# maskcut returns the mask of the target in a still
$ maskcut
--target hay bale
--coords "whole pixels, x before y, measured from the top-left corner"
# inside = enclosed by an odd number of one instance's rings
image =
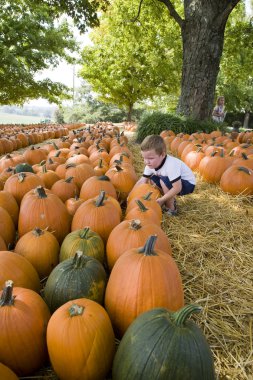
[[[203,331],[210,345],[214,356],[216,372],[219,379],[253,380],[253,344],[252,333],[253,311],[253,270],[252,266],[253,258],[253,197],[233,196],[223,193],[218,186],[207,184],[197,174],[197,185],[194,193],[178,199],[179,213],[178,217],[170,217],[164,214],[162,227],[171,241],[173,256],[177,263],[182,277],[186,304],[195,303],[203,307],[203,312],[194,318]],[[128,142],[133,153],[135,169],[138,175],[142,174],[144,166],[141,158],[139,146],[132,139]]]

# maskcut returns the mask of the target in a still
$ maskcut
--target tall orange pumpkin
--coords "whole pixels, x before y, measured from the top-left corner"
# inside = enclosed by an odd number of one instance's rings
[[[66,303],[56,310],[50,319],[47,330],[47,343],[50,360],[55,371],[61,380],[70,380],[83,379],[88,380],[101,379],[105,379],[111,367],[114,355],[115,349],[114,335],[110,320],[104,308],[94,301],[85,298],[81,298]]]
[[[18,227],[19,236],[21,236],[37,227],[44,229],[48,228],[56,237],[60,244],[66,235],[70,232],[70,222],[71,224],[70,216],[64,204],[57,195],[53,194],[50,190],[45,189],[41,186],[40,186],[33,190],[32,190],[25,195],[21,203],[20,208]]]
[[[48,307],[41,297],[35,292],[29,289],[13,287],[13,281],[7,281],[4,289],[1,293],[0,304],[0,328],[1,334],[0,357],[0,361],[9,367],[20,376],[29,375],[43,366],[47,358],[46,335],[46,328],[50,317],[50,313]]]
[[[176,311],[184,305],[184,297],[181,276],[174,260],[168,253],[154,248],[156,236],[150,236],[143,248],[135,248],[127,251],[118,258],[111,272],[106,289],[105,300],[105,307],[109,315],[116,333],[118,336],[122,336],[128,327],[139,314],[156,307],[164,307],[170,310]]]

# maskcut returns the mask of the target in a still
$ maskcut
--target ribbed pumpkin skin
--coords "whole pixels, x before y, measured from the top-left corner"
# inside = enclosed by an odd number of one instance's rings
[[[60,261],[68,259],[74,256],[77,251],[81,251],[87,256],[93,257],[102,263],[104,262],[104,258],[105,252],[104,243],[100,236],[96,232],[92,231],[88,226],[86,228],[74,231],[68,234],[65,238],[61,246],[60,253]]]
[[[181,275],[173,258],[166,252],[156,249],[152,250],[148,254],[141,252],[138,248],[134,248],[123,253],[116,262],[111,272],[106,289],[105,300],[105,307],[109,315],[116,334],[121,338],[129,326],[137,316],[146,311],[158,307],[165,307],[171,310],[177,310],[184,305],[184,298]]]
[[[131,220],[122,222],[115,227],[110,234],[107,242],[106,249],[107,263],[110,270],[112,269],[115,263],[120,256],[126,251],[133,248],[138,247],[144,246],[147,239],[151,234],[156,234],[158,238],[156,244],[157,249],[161,249],[171,255],[172,251],[170,243],[168,238],[164,231],[156,224],[152,223],[145,224],[140,222],[140,220]]]
[[[22,376],[28,375],[41,368],[47,359],[46,336],[46,328],[50,315],[47,305],[39,295],[33,291],[29,289],[14,287],[13,290],[14,301],[13,305],[2,305],[0,308],[0,328],[1,334],[0,357],[0,361],[12,369],[17,375]]]
[[[3,289],[4,284],[7,280],[11,279],[17,287],[21,287],[31,289],[37,292],[39,292],[41,288],[40,281],[39,277],[37,272],[31,263],[26,259],[20,255],[14,252],[8,251],[0,251],[0,289]]]
[[[107,279],[106,273],[101,263],[96,259],[84,255],[79,251],[79,257],[76,253],[75,257],[65,260],[56,266],[49,276],[44,291],[44,297],[47,304],[52,312],[68,301],[79,298],[85,297],[101,304],[103,303],[105,290]]]
[[[195,323],[191,321],[187,321],[181,326],[177,326],[172,322],[171,317],[172,313],[165,309],[161,308],[157,308],[141,314],[131,325],[123,337],[121,341],[115,356],[113,365],[112,376],[112,380],[210,380],[215,380],[214,368],[212,354],[208,344],[202,332]]]
[[[55,371],[61,380],[79,380],[83,379],[88,380],[101,380],[105,378],[111,367],[115,350],[115,344],[114,335],[110,320],[105,310],[97,303],[87,299],[83,298],[73,301],[69,301],[56,310],[52,316],[48,325],[47,334],[47,342],[50,360]],[[81,315],[70,316],[69,310],[74,304],[84,308]]]
[[[48,228],[49,231],[53,232],[60,244],[68,233],[70,232],[70,216],[67,211],[66,207],[60,199],[49,190],[45,189],[41,186],[36,188],[25,195],[21,203],[18,224],[18,231],[20,236],[21,236],[37,227],[44,229]]]
[[[51,272],[54,267],[58,264],[59,260],[59,255],[60,247],[58,242],[56,238],[52,233],[48,231],[44,231],[36,227],[34,230],[28,232],[19,239],[15,247],[14,251],[19,254],[26,258],[34,267],[37,271],[41,279],[47,277]]]

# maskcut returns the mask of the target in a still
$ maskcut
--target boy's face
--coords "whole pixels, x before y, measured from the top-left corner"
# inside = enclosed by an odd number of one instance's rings
[[[150,169],[154,169],[160,166],[166,154],[165,152],[160,155],[157,153],[152,149],[153,150],[145,151],[141,151],[141,154],[144,160],[145,165],[149,167]]]

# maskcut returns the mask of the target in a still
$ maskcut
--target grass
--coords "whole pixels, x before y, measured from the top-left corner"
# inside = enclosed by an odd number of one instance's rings
[[[43,116],[35,116],[19,115],[15,114],[1,113],[0,111],[0,124],[36,124],[41,122],[44,118]]]

